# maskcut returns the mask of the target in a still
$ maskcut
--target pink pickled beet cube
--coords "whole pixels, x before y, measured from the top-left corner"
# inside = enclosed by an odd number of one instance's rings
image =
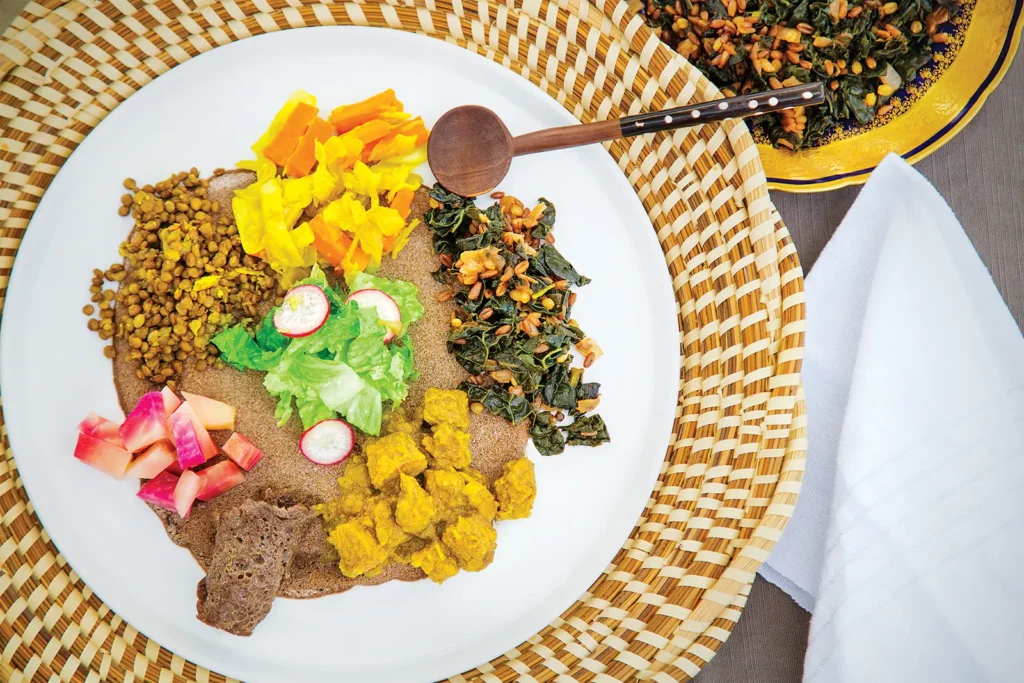
[[[177,453],[177,460],[180,467],[185,470],[203,463],[206,459],[194,428],[189,412],[180,408],[170,417],[174,443]]]
[[[197,497],[200,501],[208,501],[246,480],[244,474],[235,463],[225,460],[202,470],[198,472],[201,482],[201,487]]]
[[[162,439],[171,439],[171,433],[161,393],[155,391],[144,394],[120,427],[119,432],[127,449],[133,453],[138,452]]]
[[[192,408],[199,421],[206,429],[215,430],[230,430],[234,428],[235,420],[235,408],[222,402],[207,397],[186,392],[181,392],[184,399]]]
[[[164,386],[160,393],[163,397],[165,412],[168,417],[179,407],[182,401],[174,392],[173,390],[166,386]]]
[[[253,444],[244,436],[236,432],[234,432],[223,446],[224,453],[240,467],[246,471],[250,471],[264,456],[263,452]]]
[[[184,414],[188,416],[191,422],[205,459],[208,460],[218,454],[219,450],[206,428],[200,423],[192,407],[188,402],[183,402],[174,413],[176,414]]]
[[[160,441],[150,447],[135,459],[128,467],[125,476],[143,479],[152,479],[177,461],[177,456],[169,441]]]
[[[125,445],[123,440],[120,435],[118,424],[91,411],[78,425],[78,432],[109,442],[120,448],[124,449]]]
[[[179,477],[165,471],[143,484],[136,495],[144,501],[151,504],[173,512],[177,512],[174,500],[174,492],[179,481]]]
[[[131,453],[107,441],[85,433],[80,432],[74,453],[74,457],[108,474],[116,479],[120,479],[124,477],[126,469],[131,461]]]
[[[180,476],[172,494],[176,512],[183,518],[187,517],[200,490],[202,482],[198,474],[190,470],[185,470]]]

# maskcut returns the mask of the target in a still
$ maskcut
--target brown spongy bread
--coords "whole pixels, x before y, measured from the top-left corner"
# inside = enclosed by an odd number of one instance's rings
[[[264,501],[247,500],[221,516],[217,529],[213,555],[207,569],[207,575],[197,586],[197,614],[199,619],[209,625],[240,636],[249,636],[269,612],[284,579],[298,539],[311,527],[318,524],[316,518],[307,507],[299,505],[283,508]]]

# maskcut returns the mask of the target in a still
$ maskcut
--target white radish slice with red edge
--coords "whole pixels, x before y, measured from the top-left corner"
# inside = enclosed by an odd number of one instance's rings
[[[388,329],[384,339],[385,343],[390,342],[401,330],[402,319],[399,307],[393,298],[381,290],[375,289],[361,289],[350,294],[346,301],[354,301],[361,307],[371,307],[376,309],[378,317]]]
[[[300,285],[288,291],[281,306],[276,311],[274,315],[274,326],[284,337],[299,338],[311,335],[321,328],[327,320],[330,312],[330,305],[326,295],[322,289],[315,285]]]
[[[335,465],[346,459],[353,449],[354,441],[354,434],[350,425],[342,420],[338,419],[328,419],[317,423],[305,431],[300,439],[299,445],[301,454],[312,462],[321,465]]]

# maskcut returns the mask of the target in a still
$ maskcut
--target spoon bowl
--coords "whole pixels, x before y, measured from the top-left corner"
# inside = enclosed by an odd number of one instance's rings
[[[513,138],[502,120],[492,110],[476,105],[466,105],[454,108],[443,114],[433,127],[428,142],[428,156],[430,167],[438,182],[444,187],[463,196],[481,196],[495,189],[508,172],[513,158]]]

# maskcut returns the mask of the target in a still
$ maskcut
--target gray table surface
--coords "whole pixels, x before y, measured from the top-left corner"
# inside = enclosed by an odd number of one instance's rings
[[[1024,59],[1018,59],[977,117],[953,140],[916,166],[944,196],[961,222],[1020,326],[1024,327],[1024,172],[1024,145],[1015,141],[1024,121],[1020,105],[1024,103]],[[810,616],[779,589],[757,577],[746,610],[728,641],[696,680],[702,683],[792,683],[800,681]],[[771,196],[790,229],[805,271],[809,270],[859,192],[859,186],[811,195],[775,193]],[[26,3],[22,0],[0,0],[0,28],[2,32]]]
[[[1017,59],[996,91],[971,123],[955,138],[916,166],[945,198],[960,221],[1019,325],[1024,329],[1024,173],[1024,145],[1016,141],[1023,122],[1020,105],[1024,104],[1024,59]],[[757,577],[745,612],[729,639],[696,679],[699,683],[793,683],[800,680],[810,615],[797,606],[783,591]],[[772,197],[791,232],[805,272],[809,270],[859,192],[858,186],[812,195],[773,193]]]

